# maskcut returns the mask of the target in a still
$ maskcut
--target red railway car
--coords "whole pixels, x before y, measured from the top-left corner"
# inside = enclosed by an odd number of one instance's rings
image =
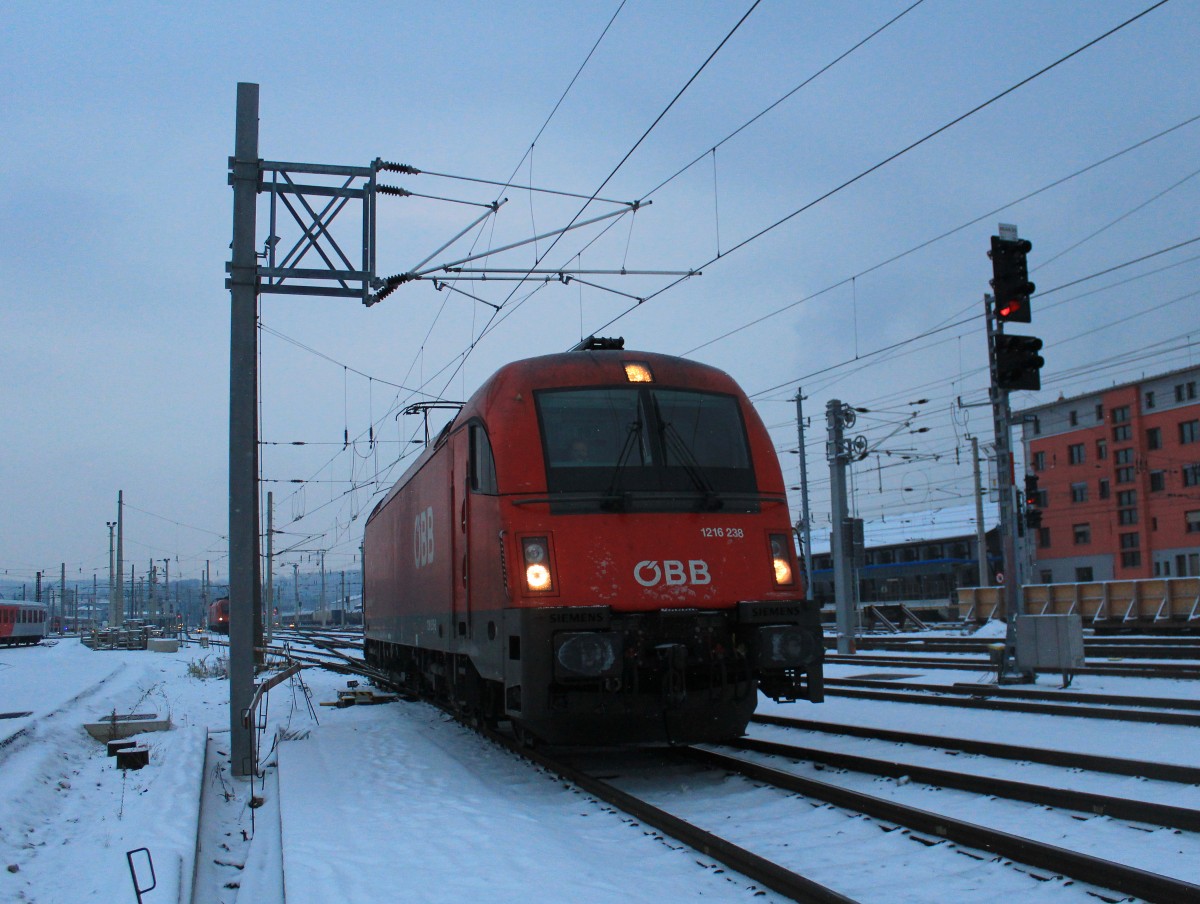
[[[47,608],[44,604],[21,601],[0,601],[0,645],[30,645],[39,643],[46,635],[47,623]]]
[[[679,358],[624,350],[621,340],[590,340],[571,352],[515,362],[501,369],[480,388],[371,513],[364,534],[364,623],[367,660],[394,673],[414,692],[447,703],[486,722],[510,720],[518,734],[552,743],[694,742],[742,735],[761,691],[776,699],[823,699],[821,630],[817,605],[804,601],[780,468],[766,429],[741,389],[723,371]]]
[[[214,633],[229,634],[229,621],[230,611],[228,598],[219,598],[209,605],[207,620],[209,630]]]

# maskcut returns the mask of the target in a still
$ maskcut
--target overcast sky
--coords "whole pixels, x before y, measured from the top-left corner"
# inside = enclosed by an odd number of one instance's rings
[[[855,469],[857,512],[901,525],[906,512],[959,507],[970,498],[969,434],[993,439],[987,409],[955,407],[985,400],[986,362],[982,299],[989,278],[988,239],[1004,221],[1032,240],[1031,275],[1041,293],[1200,236],[1200,26],[1200,3],[1172,0],[889,162],[889,158],[1151,7],[1151,2],[949,2],[759,3],[614,1],[594,3],[8,4],[4,18],[0,316],[4,451],[0,459],[0,573],[24,581],[65,561],[69,580],[107,580],[107,527],[125,490],[127,562],[170,558],[172,575],[226,574],[229,296],[224,286],[233,199],[226,182],[239,80],[260,84],[260,155],[268,160],[367,166],[377,156],[433,172],[513,184],[508,189],[446,177],[389,175],[385,181],[422,194],[482,203],[507,198],[500,211],[432,261],[439,264],[566,226],[584,200],[528,191],[525,185],[652,205],[604,224],[489,258],[491,267],[622,269],[704,271],[696,278],[596,276],[581,284],[457,283],[481,300],[416,281],[370,309],[351,299],[262,296],[262,441],[262,461],[284,547],[327,550],[327,568],[353,568],[365,516],[419,448],[420,422],[396,413],[425,394],[461,400],[507,360],[561,350],[600,328],[634,348],[694,357],[729,371],[753,397],[776,441],[789,485],[798,485],[794,395],[804,385],[814,523],[828,523],[824,406],[833,397],[872,409],[856,426],[879,450]],[[1016,330],[1044,338],[1043,392],[1014,394],[1018,407],[1200,362],[1197,242],[1035,299],[1033,324]],[[483,209],[424,198],[379,199],[378,273],[406,272],[473,221]],[[347,218],[339,235],[355,250],[357,222]],[[582,219],[617,209],[596,202]],[[307,552],[283,557],[312,569]]]

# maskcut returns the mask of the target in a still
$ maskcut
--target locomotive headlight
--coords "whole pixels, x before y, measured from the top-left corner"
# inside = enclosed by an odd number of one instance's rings
[[[769,539],[770,543],[772,562],[774,573],[774,581],[777,586],[789,586],[793,584],[793,571],[788,546],[790,541],[787,535],[779,534],[772,534]]]
[[[526,580],[528,588],[533,591],[543,591],[549,589],[551,585],[550,574],[549,570],[546,566],[539,564],[533,564],[526,567]]]
[[[622,662],[622,644],[620,635],[609,632],[569,632],[556,635],[554,644],[555,678],[560,679],[587,679],[613,677],[620,673]]]
[[[527,538],[522,541],[522,546],[525,571],[525,578],[527,589],[534,592],[545,592],[553,589],[553,579],[550,567],[547,538]]]
[[[812,633],[807,629],[793,625],[778,625],[776,626],[763,626],[758,629],[757,646],[757,663],[760,668],[795,668],[809,664],[815,657],[817,646]]]

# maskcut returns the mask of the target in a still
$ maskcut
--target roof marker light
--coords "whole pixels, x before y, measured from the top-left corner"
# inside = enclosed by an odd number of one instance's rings
[[[623,364],[628,382],[641,383],[648,383],[653,382],[653,376],[648,364],[641,362],[628,362]]]

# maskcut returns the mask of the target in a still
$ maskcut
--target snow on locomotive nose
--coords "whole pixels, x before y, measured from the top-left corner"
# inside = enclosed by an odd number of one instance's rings
[[[512,363],[491,376],[421,455],[369,517],[364,538],[366,653],[372,662],[395,673],[412,691],[491,722],[509,720],[521,731],[555,743],[687,742],[728,739],[744,732],[760,690],[778,699],[823,699],[822,649],[818,608],[803,597],[779,465],[764,427],[740,388],[725,373],[685,359],[624,351],[617,341],[599,340],[580,350]]]

